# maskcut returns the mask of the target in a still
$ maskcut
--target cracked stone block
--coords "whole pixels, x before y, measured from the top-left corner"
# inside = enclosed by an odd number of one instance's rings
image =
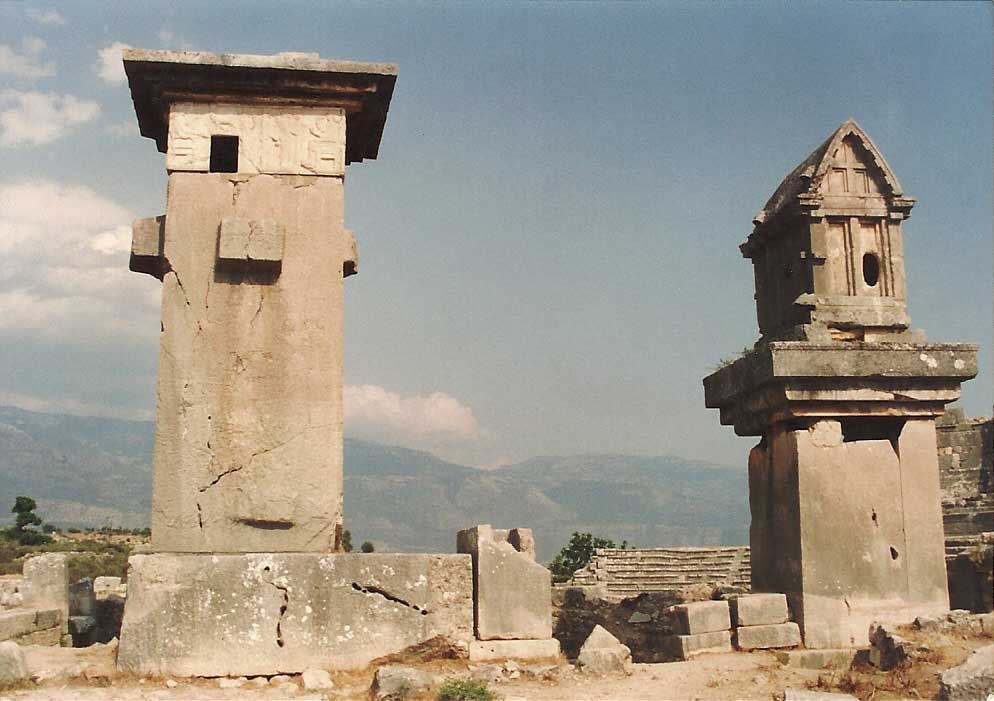
[[[131,556],[128,593],[118,657],[119,670],[139,674],[190,676],[252,676],[301,673],[310,668],[339,670],[362,669],[375,659],[441,636],[466,654],[473,635],[471,558],[465,555],[267,553],[263,554],[154,554]]]
[[[551,575],[548,569],[534,561],[534,540],[529,529],[495,529],[487,524],[459,531],[457,538],[457,551],[472,555],[474,576],[476,637],[480,640],[517,639],[547,639],[552,637],[551,603]],[[520,553],[513,542],[526,549]]]
[[[153,486],[152,549],[161,552],[328,552],[337,549],[342,519],[342,370],[344,283],[340,272],[349,253],[344,226],[344,188],[340,178],[175,172],[170,175],[165,240],[170,265],[163,282]],[[279,227],[258,223],[277,222],[291,232],[279,253]],[[246,264],[247,257],[277,258],[279,263]],[[233,256],[243,264],[225,263],[223,256]]]
[[[685,635],[692,635],[727,630],[731,628],[728,601],[702,601],[673,606],[669,610],[669,614],[678,633]]]
[[[742,595],[729,599],[730,613],[734,627],[743,626],[772,625],[786,623],[789,618],[788,606],[786,596],[781,593],[758,593]]]

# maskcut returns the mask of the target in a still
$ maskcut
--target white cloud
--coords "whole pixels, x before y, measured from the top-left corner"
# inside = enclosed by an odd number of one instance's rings
[[[0,183],[0,258],[5,262],[0,271],[0,337],[48,340],[61,344],[83,343],[112,346],[125,339],[152,340],[158,332],[159,283],[154,279],[128,271],[128,258],[131,212],[87,187],[69,187],[51,181]]]
[[[81,99],[74,96],[32,91],[2,90],[0,94],[0,146],[12,146],[28,144],[39,145],[48,143],[62,136],[71,129],[96,118],[100,112],[99,105],[94,101]]]
[[[370,428],[414,441],[437,436],[460,440],[471,440],[479,436],[480,429],[471,409],[453,397],[442,392],[435,392],[427,396],[404,397],[374,384],[344,387],[344,404],[349,427],[361,430]]]
[[[34,8],[26,8],[25,13],[28,18],[42,25],[57,25],[59,26],[67,24],[66,20],[58,11],[53,9],[45,10]]]
[[[46,47],[45,41],[35,37],[27,37],[22,40],[22,49],[20,54],[8,44],[0,44],[0,75],[7,75],[20,79],[31,80],[55,75],[55,67],[53,62],[41,62],[41,54]]]
[[[46,413],[55,413],[79,416],[92,416],[132,420],[154,420],[154,411],[149,410],[139,411],[123,409],[119,407],[69,398],[41,397],[0,389],[0,405],[14,406],[27,411]]]
[[[122,84],[126,82],[126,76],[123,65],[122,58],[122,50],[131,46],[121,42],[115,42],[112,44],[103,48],[98,51],[98,60],[95,67],[98,76],[107,83],[116,84]]]

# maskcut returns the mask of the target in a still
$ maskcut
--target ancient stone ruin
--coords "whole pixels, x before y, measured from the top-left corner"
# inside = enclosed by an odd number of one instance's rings
[[[867,645],[870,620],[911,621],[915,616],[948,611],[935,421],[958,395],[961,382],[976,376],[976,345],[927,343],[921,331],[911,329],[907,312],[901,225],[914,206],[876,146],[852,119],[841,126],[782,182],[754,221],[754,229],[740,250],[753,263],[760,339],[753,350],[704,379],[706,406],[721,409],[721,423],[734,426],[737,435],[762,437],[749,456],[752,590],[785,593],[809,649]]]
[[[549,571],[534,562],[534,545],[529,530],[496,531],[482,526],[472,532],[505,535],[449,555],[341,553],[343,462],[342,429],[343,279],[357,272],[356,240],[344,225],[345,165],[376,157],[396,76],[395,66],[321,60],[316,54],[231,55],[127,49],[123,60],[142,133],[164,152],[169,177],[165,215],[134,222],[131,269],[158,277],[163,285],[153,492],[152,552],[132,556],[117,666],[124,672],[194,676],[274,675],[315,669],[358,669],[383,656],[431,641],[472,656],[476,631],[506,657],[557,656],[559,643],[551,638]],[[515,601],[523,613],[503,621],[500,608],[509,601],[500,588],[508,575],[521,587]]]

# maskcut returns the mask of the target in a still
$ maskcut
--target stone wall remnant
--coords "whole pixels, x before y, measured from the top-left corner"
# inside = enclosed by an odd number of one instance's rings
[[[961,383],[977,375],[976,345],[927,343],[923,333],[909,326],[901,228],[914,206],[879,150],[857,123],[849,119],[787,176],[761,211],[741,251],[753,264],[760,339],[752,350],[704,379],[706,406],[720,409],[721,424],[734,426],[737,435],[761,437],[749,455],[750,529],[752,591],[784,593],[809,649],[866,646],[870,620],[910,622],[916,615],[948,611],[935,421],[958,396]]]

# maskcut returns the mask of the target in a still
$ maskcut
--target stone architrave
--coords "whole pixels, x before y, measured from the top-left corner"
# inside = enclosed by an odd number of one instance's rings
[[[551,604],[551,572],[535,561],[534,542],[530,529],[495,529],[487,524],[459,531],[457,538],[457,552],[471,554],[473,562],[474,588],[474,604],[477,640],[520,639],[549,639],[552,635]],[[516,545],[525,549],[519,552]]]
[[[720,409],[721,423],[734,426],[737,435],[762,437],[749,456],[752,591],[785,593],[808,648],[842,648],[866,645],[871,620],[910,622],[915,616],[948,610],[935,424],[947,404],[959,398],[960,383],[977,375],[976,345],[928,343],[921,331],[909,328],[901,226],[914,206],[876,146],[856,123],[849,119],[787,177],[754,220],[754,229],[740,249],[753,262],[761,338],[753,350],[704,379],[706,406]]]

